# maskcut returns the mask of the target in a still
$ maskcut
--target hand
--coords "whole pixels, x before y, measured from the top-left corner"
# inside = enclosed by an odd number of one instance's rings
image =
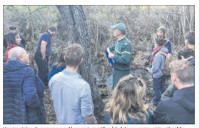
[[[114,54],[110,52],[108,56],[110,57],[108,58],[113,58]]]
[[[150,71],[150,68],[148,67],[145,69],[148,71]]]
[[[44,56],[42,56],[42,58],[44,61],[46,57]]]

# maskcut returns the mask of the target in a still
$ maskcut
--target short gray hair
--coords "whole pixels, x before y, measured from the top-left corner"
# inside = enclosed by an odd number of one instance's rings
[[[171,62],[170,66],[171,70],[171,73],[175,73],[180,81],[180,82],[185,84],[192,83],[194,82],[195,78],[195,71],[194,67],[190,62],[183,60],[179,60]]]
[[[18,60],[18,58],[24,53],[22,52],[26,49],[19,47],[13,47],[15,48],[11,48],[8,53],[8,60]]]

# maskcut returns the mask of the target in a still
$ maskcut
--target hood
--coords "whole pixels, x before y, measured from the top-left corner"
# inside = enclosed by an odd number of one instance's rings
[[[20,69],[24,67],[28,66],[28,65],[24,63],[17,60],[11,60],[9,61],[8,62],[8,63],[4,65],[3,70],[5,72],[12,72]]]
[[[160,50],[160,52],[168,53],[168,49],[166,47],[162,47]]]
[[[188,111],[190,112],[194,112],[195,110],[195,86],[191,87],[185,88],[178,90],[176,90],[174,94],[175,100],[175,101]]]

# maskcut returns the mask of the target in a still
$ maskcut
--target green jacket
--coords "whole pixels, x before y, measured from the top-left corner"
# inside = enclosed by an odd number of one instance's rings
[[[109,49],[112,53],[114,50],[114,54],[113,58],[114,62],[114,67],[115,69],[124,70],[130,70],[130,65],[132,57],[131,48],[132,50],[131,46],[131,42],[125,37],[123,38],[120,40],[119,40],[113,45],[109,47]]]

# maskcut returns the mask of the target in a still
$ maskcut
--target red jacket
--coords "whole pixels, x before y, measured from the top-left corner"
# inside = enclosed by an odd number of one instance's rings
[[[10,49],[16,47],[17,47],[19,46],[15,44],[11,44],[7,46],[5,53],[6,59],[8,59],[8,54]]]

